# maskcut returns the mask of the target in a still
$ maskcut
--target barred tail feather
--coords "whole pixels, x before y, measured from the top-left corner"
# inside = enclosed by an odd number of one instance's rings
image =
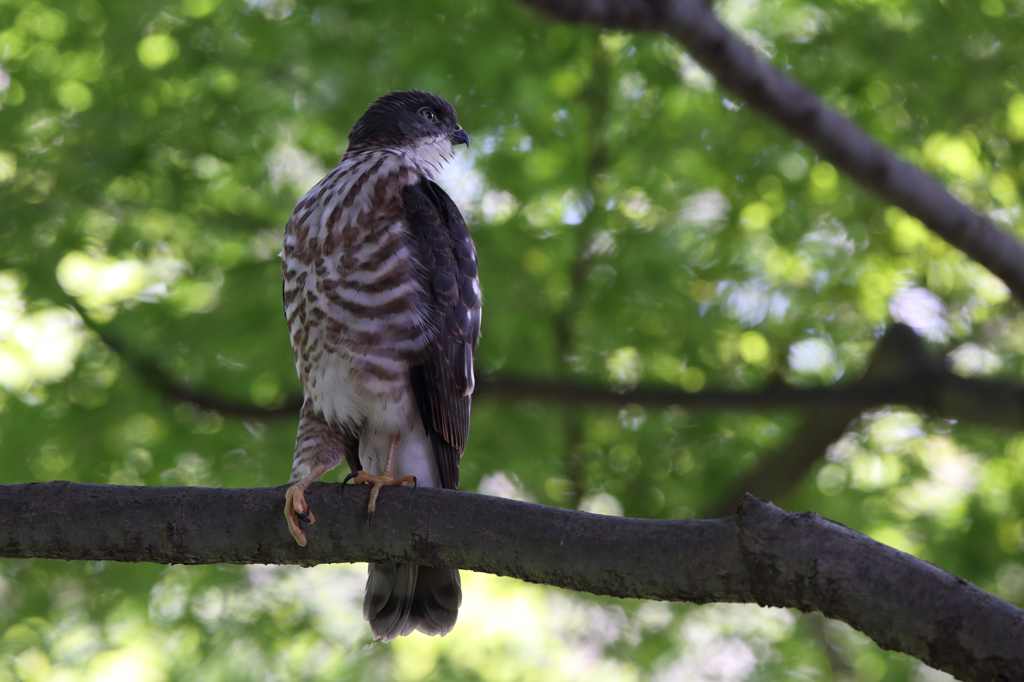
[[[447,568],[432,568],[419,566],[415,594],[410,612],[410,625],[428,635],[444,635],[451,631],[455,624],[462,597],[459,570]]]
[[[428,635],[445,635],[454,627],[461,602],[461,581],[457,569],[420,567],[411,564],[375,563],[369,565],[369,573],[363,607],[364,616],[369,622],[375,639],[387,642],[418,629]]]

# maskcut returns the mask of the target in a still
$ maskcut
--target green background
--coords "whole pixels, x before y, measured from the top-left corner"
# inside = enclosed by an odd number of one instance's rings
[[[960,374],[1021,380],[1024,322],[1002,283],[900,211],[878,201],[722,89],[669,38],[555,24],[510,1],[296,3],[290,0],[76,1],[0,0],[0,483],[64,480],[101,483],[238,487],[280,485],[288,478],[298,412],[274,412],[300,396],[281,308],[278,251],[291,205],[342,156],[348,130],[372,99],[385,91],[415,86],[453,101],[473,143],[439,179],[467,215],[477,246],[485,300],[478,368],[489,375],[628,387],[754,389],[775,382],[811,387],[857,379],[880,335],[894,319],[912,325]],[[186,680],[641,680],[938,680],[946,677],[821,616],[743,605],[692,606],[595,598],[482,575],[465,575],[459,626],[443,640],[415,636],[375,647],[360,612],[364,567],[193,567],[6,560],[0,563],[0,682],[91,679]],[[1020,234],[1024,117],[1020,2],[723,0],[715,10],[756,52],[1010,231]],[[626,405],[622,409],[479,397],[461,472],[462,489],[627,516],[671,519],[703,516],[740,477],[786,443],[803,418],[798,412],[700,412]],[[815,466],[773,500],[785,509],[815,511],[941,567],[1024,606],[1024,437],[891,407],[864,414]],[[211,409],[216,401],[250,405],[248,417]],[[167,394],[167,381],[205,398],[182,402]]]

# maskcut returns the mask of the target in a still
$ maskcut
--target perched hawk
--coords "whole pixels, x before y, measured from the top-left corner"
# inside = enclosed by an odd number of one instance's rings
[[[414,90],[388,93],[373,102],[349,134],[349,146],[341,162],[297,203],[287,224],[282,259],[284,305],[296,367],[305,394],[284,514],[290,531],[300,546],[307,543],[299,521],[314,522],[303,495],[308,485],[325,472],[346,460],[358,483],[373,483],[368,512],[372,516],[381,485],[416,485],[457,489],[460,459],[466,444],[474,385],[473,358],[480,332],[481,298],[475,251],[466,223],[452,200],[434,181],[441,165],[453,157],[453,145],[470,143],[451,104],[436,95]],[[370,565],[363,610],[376,639],[386,641],[418,629],[427,634],[446,634],[454,626],[462,596],[458,570],[391,563]]]

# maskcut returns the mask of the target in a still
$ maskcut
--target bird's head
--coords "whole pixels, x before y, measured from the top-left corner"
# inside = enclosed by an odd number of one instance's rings
[[[419,161],[425,167],[438,171],[441,164],[452,157],[454,144],[469,144],[469,137],[458,123],[455,109],[449,102],[434,94],[416,90],[389,92],[373,102],[358,121],[349,135],[349,150],[380,149],[395,149],[404,151]]]

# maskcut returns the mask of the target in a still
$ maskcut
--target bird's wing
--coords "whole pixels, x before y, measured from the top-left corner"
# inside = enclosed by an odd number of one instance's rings
[[[469,428],[471,395],[474,387],[473,358],[480,332],[481,300],[475,249],[467,226],[455,204],[441,188],[428,179],[403,189],[403,205],[408,228],[414,242],[428,310],[425,316],[432,327],[431,342],[426,349],[424,361],[411,369],[411,383],[424,426],[431,439],[442,487],[454,489],[458,487],[459,460],[465,448]]]

